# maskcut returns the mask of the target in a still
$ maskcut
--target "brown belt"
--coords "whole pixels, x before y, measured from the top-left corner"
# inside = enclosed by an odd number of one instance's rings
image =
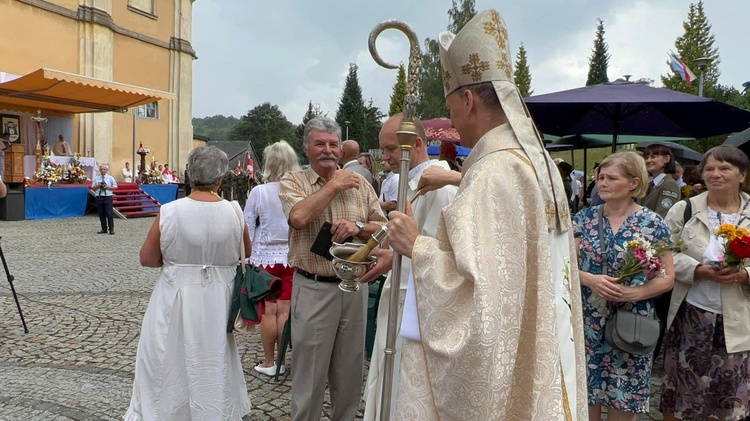
[[[296,272],[309,279],[314,280],[320,282],[334,283],[338,283],[342,280],[334,276],[323,276],[315,274],[305,271],[301,269],[296,269]]]

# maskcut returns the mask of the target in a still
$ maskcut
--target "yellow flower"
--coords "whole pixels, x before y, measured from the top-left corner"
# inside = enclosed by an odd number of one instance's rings
[[[730,241],[736,238],[737,234],[736,232],[737,230],[735,226],[731,224],[722,224],[717,231],[718,236],[726,238]]]

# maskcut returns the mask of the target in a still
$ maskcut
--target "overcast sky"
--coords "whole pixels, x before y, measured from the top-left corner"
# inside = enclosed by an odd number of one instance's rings
[[[448,25],[447,11],[451,6],[451,0],[285,0],[263,1],[235,0],[200,0],[193,3],[193,24],[192,43],[198,56],[193,68],[193,115],[198,118],[220,114],[239,117],[263,102],[277,104],[292,123],[300,123],[310,100],[334,118],[350,62],[359,65],[359,78],[365,100],[371,99],[386,113],[397,71],[380,68],[370,57],[367,45],[368,34],[376,24],[387,19],[401,19],[410,24],[421,39],[434,38]],[[625,1],[579,0],[476,0],[476,10],[495,8],[503,15],[508,27],[513,57],[522,42],[528,53],[534,95],[581,87],[585,82],[598,18],[603,18],[610,55],[609,78],[613,80],[625,74],[633,75],[633,79],[652,78],[660,86],[660,75],[668,73],[667,51],[674,48],[674,40],[683,33],[682,23],[686,20],[690,0],[647,0]],[[747,20],[750,15],[750,0],[707,0],[704,5],[721,58],[719,83],[742,89],[740,84],[750,80],[750,57],[746,37]],[[399,31],[386,31],[379,37],[378,48],[384,58],[394,63],[405,62],[408,55],[408,42]]]

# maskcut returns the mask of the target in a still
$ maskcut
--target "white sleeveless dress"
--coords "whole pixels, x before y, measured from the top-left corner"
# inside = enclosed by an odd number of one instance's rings
[[[144,317],[136,360],[134,386],[130,406],[124,418],[129,421],[144,420],[239,420],[250,411],[250,402],[238,351],[232,334],[227,334],[226,330],[236,267],[240,256],[241,224],[235,209],[240,209],[236,202],[200,202],[185,198],[161,206],[160,243],[164,262]]]

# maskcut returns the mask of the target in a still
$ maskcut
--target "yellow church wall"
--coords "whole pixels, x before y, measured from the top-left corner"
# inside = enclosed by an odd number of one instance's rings
[[[112,10],[111,14],[114,21],[121,28],[127,30],[135,31],[146,36],[152,37],[164,42],[168,42],[174,31],[174,1],[154,1],[155,5],[155,14],[152,15],[147,12],[142,11],[131,5],[129,0],[118,0],[112,2]]]
[[[44,67],[73,73],[77,73],[79,61],[78,41],[79,33],[78,25],[75,20],[16,1],[5,1],[0,3],[0,15],[3,19],[2,30],[5,35],[2,43],[0,43],[1,70],[10,73],[22,75]]]

